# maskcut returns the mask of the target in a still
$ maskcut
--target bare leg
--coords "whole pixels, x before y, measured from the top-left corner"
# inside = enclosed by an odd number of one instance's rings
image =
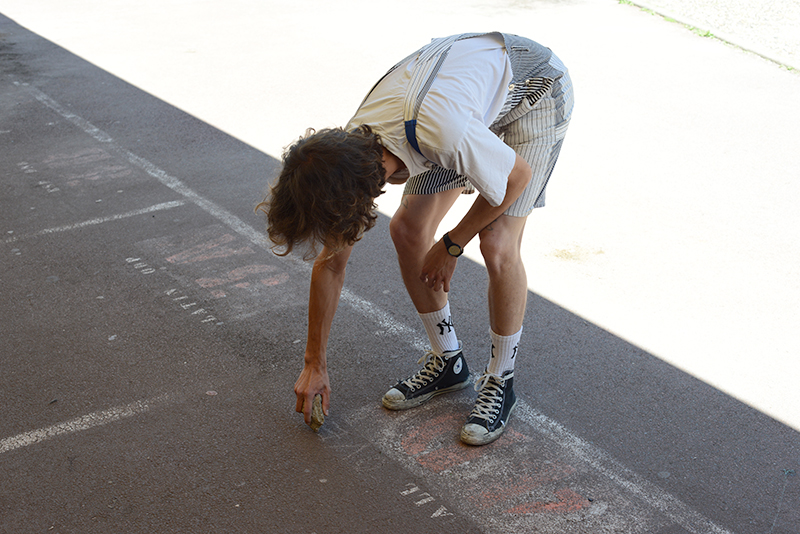
[[[481,248],[489,277],[488,303],[492,332],[501,336],[513,336],[520,331],[524,317],[527,295],[527,278],[520,254],[521,240],[527,218],[516,218],[503,215],[480,232]],[[461,431],[461,441],[471,445],[483,445],[494,441],[504,432],[509,417],[516,404],[516,396],[513,390],[513,371],[505,370],[500,377],[490,367],[493,361],[490,355],[490,362],[485,373],[475,382],[478,396],[474,407]]]
[[[401,273],[409,295],[419,313],[428,313],[442,309],[447,302],[447,294],[442,291],[436,292],[426,286],[419,278],[426,255],[435,242],[435,233],[444,216],[460,195],[462,188],[458,188],[431,195],[405,195],[391,222],[390,231],[398,256]]]
[[[503,215],[480,232],[481,249],[486,265],[489,279],[488,298],[490,322],[493,332],[505,336],[514,334],[520,330],[525,314],[527,295],[527,278],[520,254],[521,241],[526,221],[526,217],[511,217]]]
[[[419,279],[426,255],[435,242],[434,235],[444,216],[458,197],[462,189],[455,189],[432,195],[405,195],[400,207],[391,221],[390,230],[397,252],[402,275],[408,292],[419,314],[431,314],[447,307],[447,292],[432,290]],[[431,350],[425,352],[423,368],[407,379],[399,382],[384,395],[382,402],[384,407],[394,410],[402,410],[418,406],[435,396],[467,387],[470,380],[469,370],[460,349],[452,350],[454,331],[449,327],[445,339],[435,341],[429,323],[430,318],[421,316],[431,343]],[[440,334],[445,335],[445,328]]]

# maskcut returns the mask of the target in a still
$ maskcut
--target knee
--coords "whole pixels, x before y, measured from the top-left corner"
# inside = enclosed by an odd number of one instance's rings
[[[480,234],[480,249],[487,269],[490,275],[494,273],[501,273],[508,269],[513,268],[521,263],[520,248],[519,241],[501,232],[483,230]]]
[[[422,229],[410,218],[396,213],[390,222],[390,234],[393,242],[398,253],[402,254],[423,248],[425,243]]]

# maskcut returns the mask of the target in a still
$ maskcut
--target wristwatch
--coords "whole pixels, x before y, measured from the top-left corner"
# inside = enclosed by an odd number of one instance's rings
[[[443,235],[443,240],[446,247],[447,251],[451,256],[455,257],[459,257],[463,252],[463,248],[459,245],[452,242],[447,232]]]

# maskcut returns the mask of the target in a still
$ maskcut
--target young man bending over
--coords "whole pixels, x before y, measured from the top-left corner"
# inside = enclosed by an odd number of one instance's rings
[[[310,132],[285,152],[282,171],[268,198],[258,207],[267,213],[269,238],[287,254],[298,244],[322,245],[312,271],[309,306],[309,323],[304,368],[296,383],[297,408],[309,423],[313,397],[320,393],[325,414],[330,406],[330,385],[327,370],[326,347],[352,247],[376,221],[374,201],[386,183],[406,183],[403,199],[389,226],[404,282],[429,337],[431,348],[420,358],[421,370],[390,388],[381,401],[386,408],[399,411],[417,406],[437,395],[467,387],[470,376],[463,348],[458,339],[448,303],[449,285],[463,247],[478,235],[489,278],[488,303],[492,349],[485,367],[475,385],[477,400],[462,429],[461,438],[466,444],[483,445],[500,437],[516,402],[513,380],[526,304],[527,278],[519,251],[526,219],[533,209],[544,205],[545,191],[570,121],[574,96],[567,69],[552,51],[528,39],[510,34],[490,33],[458,35],[436,39],[394,66],[371,90],[345,128]],[[480,193],[463,219],[437,240],[434,232],[461,192]]]

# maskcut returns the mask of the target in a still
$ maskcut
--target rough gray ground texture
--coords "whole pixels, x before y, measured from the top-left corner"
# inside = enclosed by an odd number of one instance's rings
[[[743,0],[632,0],[633,4],[656,12],[703,31],[709,31],[716,37],[795,69],[800,69],[800,0],[767,0],[763,1]]]

